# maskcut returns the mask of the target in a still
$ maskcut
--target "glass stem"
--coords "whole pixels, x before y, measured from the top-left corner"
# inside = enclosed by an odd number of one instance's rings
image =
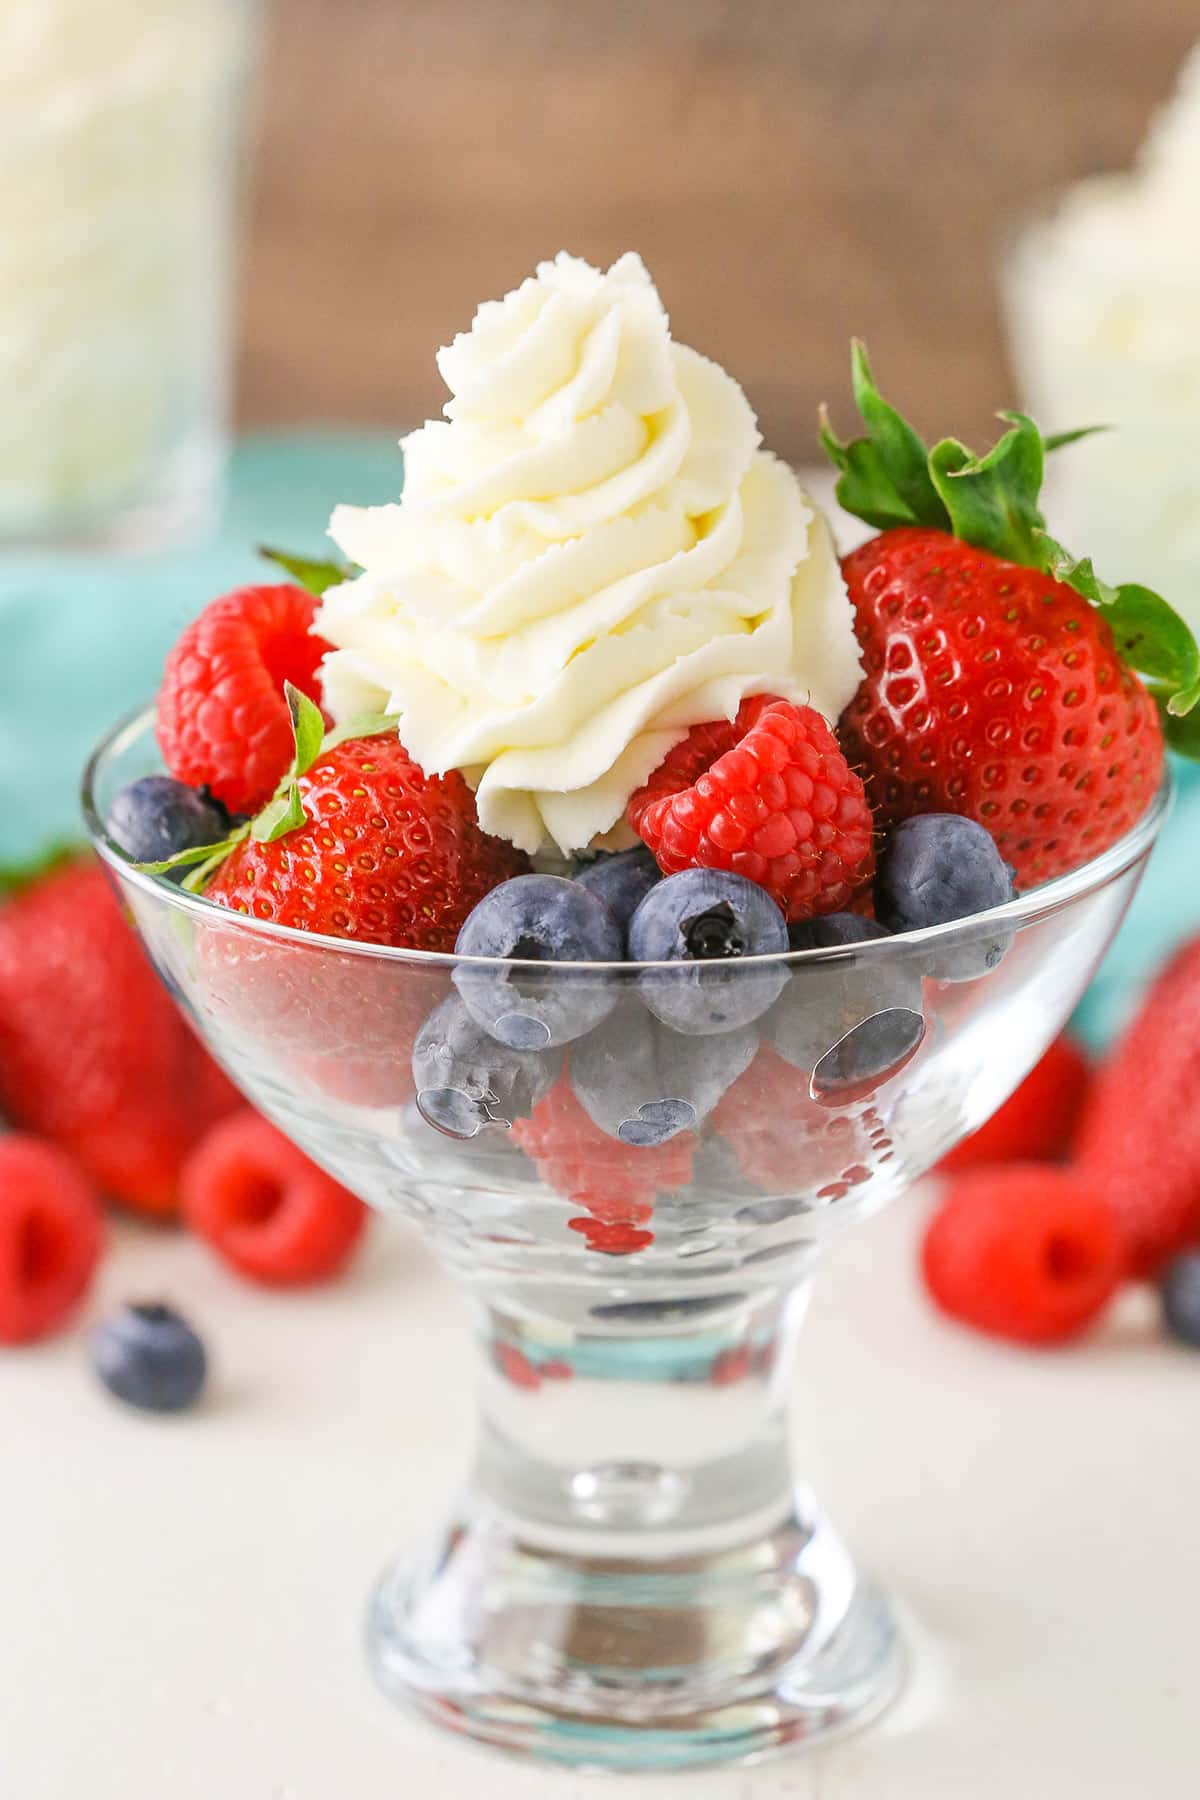
[[[473,1484],[474,1498],[499,1512],[528,1542],[585,1554],[609,1554],[621,1547],[635,1554],[667,1558],[758,1535],[793,1510],[796,1500],[788,1450],[786,1412],[797,1335],[811,1287],[814,1256],[790,1265],[787,1284],[647,1298],[640,1284],[632,1300],[616,1281],[606,1290],[545,1291],[474,1291],[482,1353],[482,1417]]]

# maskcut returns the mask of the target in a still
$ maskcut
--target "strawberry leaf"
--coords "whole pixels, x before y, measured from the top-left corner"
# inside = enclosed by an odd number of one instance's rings
[[[325,733],[324,720],[319,708],[300,690],[289,682],[285,682],[285,695],[291,716],[295,747],[293,773],[298,776],[307,773],[320,753]]]
[[[276,564],[309,592],[320,597],[330,588],[352,578],[359,572],[354,565],[342,564],[326,559],[310,558],[273,547],[259,545],[258,552],[263,558]]]
[[[256,817],[250,827],[250,834],[254,841],[262,843],[273,842],[303,825],[307,818],[302,802],[298,783],[293,779]]]
[[[930,474],[950,518],[950,528],[956,537],[1007,560],[1037,566],[1036,534],[1044,524],[1037,503],[1043,477],[1044,459],[1042,437],[1033,421],[1021,413],[1001,414],[1012,426],[983,457],[976,457],[960,441],[948,438],[935,445],[929,456]]]
[[[1090,436],[1109,431],[1113,428],[1108,425],[1093,425],[1064,431],[1043,436],[1043,449],[1047,453],[1069,446]]]
[[[1065,583],[1105,613],[1124,661],[1155,684],[1156,697],[1173,718],[1189,714],[1200,700],[1200,650],[1188,625],[1162,596],[1135,582],[1113,586],[1097,577],[1090,558],[1075,559],[1061,544],[1040,530],[1040,566],[1055,579]]]
[[[21,863],[0,866],[0,900],[10,897],[54,872],[62,865],[83,853],[80,844],[57,844]]]
[[[358,715],[347,720],[326,736],[322,746],[322,750],[330,750],[345,742],[372,737],[396,731],[399,721],[399,714],[370,713]]]
[[[1169,692],[1165,689],[1152,686],[1166,742],[1169,748],[1179,754],[1192,760],[1200,761],[1200,707],[1195,707],[1183,716],[1171,710]]]
[[[843,443],[833,432],[826,409],[820,409],[820,439],[825,450],[842,475],[836,487],[837,499],[845,510],[884,530],[900,525],[922,524],[949,531],[949,518],[930,478],[927,447],[911,425],[881,397],[875,385],[863,343],[852,341],[852,378],[856,402],[868,436]]]
[[[170,857],[159,861],[134,864],[140,872],[152,875],[167,874],[203,863],[233,847],[231,841],[227,839],[219,843],[190,847],[174,854]],[[240,836],[245,836],[245,828],[240,828]]]

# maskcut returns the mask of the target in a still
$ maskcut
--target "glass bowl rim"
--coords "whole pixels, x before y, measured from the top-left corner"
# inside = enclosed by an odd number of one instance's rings
[[[119,879],[177,911],[285,944],[435,969],[468,966],[598,974],[629,979],[648,969],[680,971],[697,965],[674,962],[546,962],[533,959],[471,957],[340,938],[280,924],[221,907],[166,880],[140,870],[110,838],[96,802],[96,782],[106,763],[142,737],[155,718],[152,704],[127,714],[103,736],[85,763],[80,796],[84,821],[92,847]],[[1024,926],[1061,912],[1084,895],[1101,890],[1149,852],[1174,797],[1169,765],[1164,759],[1163,777],[1153,799],[1129,830],[1096,857],[1002,905],[947,923],[852,944],[779,952],[737,959],[734,968],[803,967],[846,962],[864,955],[880,956],[891,951],[951,946],[998,930]]]

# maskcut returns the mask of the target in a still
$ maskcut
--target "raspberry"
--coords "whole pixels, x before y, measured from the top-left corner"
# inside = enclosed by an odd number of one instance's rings
[[[1090,1078],[1088,1060],[1071,1039],[1063,1035],[1050,1046],[1039,1062],[998,1111],[944,1157],[938,1166],[939,1174],[955,1173],[984,1164],[996,1164],[1014,1161],[1054,1161],[1068,1154],[1082,1109]]]
[[[1149,990],[1137,1015],[1094,1079],[1083,1111],[1076,1142],[1078,1166],[1113,1209],[1125,1237],[1131,1275],[1153,1277],[1173,1254],[1200,1240],[1200,939],[1194,939],[1169,961]]]
[[[594,1123],[576,1098],[565,1070],[553,1089],[536,1107],[531,1117],[513,1122],[512,1137],[536,1163],[540,1177],[565,1198],[584,1207],[592,1217],[568,1221],[570,1228],[585,1235],[593,1249],[638,1249],[651,1240],[650,1233],[628,1229],[644,1226],[651,1217],[657,1193],[687,1186],[691,1176],[694,1138],[686,1132],[654,1147],[635,1147],[607,1135]]]
[[[891,1143],[878,1110],[857,1103],[833,1108],[811,1098],[807,1077],[765,1043],[747,1070],[725,1093],[711,1115],[712,1124],[732,1149],[742,1173],[759,1188],[770,1193],[814,1192],[820,1201],[838,1201],[868,1177],[874,1164],[891,1155]]]
[[[267,1286],[298,1286],[331,1277],[344,1264],[364,1229],[367,1211],[361,1201],[320,1169],[270,1123],[247,1107],[216,1126],[191,1155],[181,1175],[184,1221],[237,1271]]]
[[[210,1124],[241,1101],[189,1029],[145,957],[97,863],[87,858],[62,865],[0,907],[0,1106],[13,1124],[59,1143],[77,1157],[99,1187],[137,1209],[157,1215],[174,1212],[179,1169],[188,1151]]]
[[[158,738],[167,767],[174,776],[193,787],[204,786],[233,813],[252,813],[266,803],[291,762],[294,738],[283,685],[288,681],[315,701],[320,701],[319,664],[330,647],[311,631],[317,600],[298,585],[282,584],[243,587],[212,601],[185,630],[166,659],[158,701]]]
[[[213,902],[253,917],[327,935],[426,950],[453,951],[458,931],[475,904],[498,883],[525,870],[525,857],[508,843],[483,833],[476,822],[474,795],[458,772],[427,778],[393,733],[346,741],[322,753],[298,783],[306,822],[272,842],[242,841],[216,871],[205,893]]]
[[[731,870],[757,883],[770,893],[789,920],[846,909],[874,872],[873,820],[860,779],[849,767],[828,724],[815,710],[762,695],[744,700],[735,719],[696,726],[629,801],[627,818],[667,874],[698,866]]]
[[[955,1179],[927,1229],[922,1250],[923,1277],[936,1303],[947,1314],[984,1332],[1032,1344],[1053,1344],[1077,1334],[1097,1316],[1119,1286],[1124,1267],[1122,1239],[1112,1211],[1084,1178],[1056,1167],[1029,1163],[977,1169]]]
[[[47,1336],[73,1311],[89,1285],[102,1245],[102,1218],[97,1192],[75,1160],[62,1150],[30,1136],[14,1133],[0,1139],[0,1344],[16,1345]]]

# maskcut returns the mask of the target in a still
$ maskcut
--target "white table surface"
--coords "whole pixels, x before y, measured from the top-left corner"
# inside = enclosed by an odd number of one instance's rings
[[[363,1601],[376,1570],[443,1507],[468,1450],[470,1354],[458,1304],[426,1252],[399,1225],[377,1223],[359,1266],[333,1289],[278,1297],[241,1286],[186,1237],[121,1227],[89,1315],[127,1297],[175,1298],[207,1333],[217,1369],[210,1400],[196,1415],[160,1422],[123,1411],[92,1385],[81,1327],[46,1347],[0,1355],[0,1792],[4,1800],[437,1800],[566,1800],[598,1794],[603,1779],[529,1769],[437,1735],[389,1706],[370,1686],[358,1645]],[[917,1670],[904,1701],[872,1734],[745,1771],[615,1781],[624,1800],[1014,1800],[1193,1800],[1197,1789],[1194,1725],[1200,1505],[1200,1357],[1161,1342],[1145,1295],[1131,1294],[1100,1335],[1068,1354],[1023,1354],[955,1330],[932,1315],[913,1274],[919,1194],[833,1246],[806,1328],[794,1410],[802,1463],[859,1555],[887,1576],[907,1615]]]

